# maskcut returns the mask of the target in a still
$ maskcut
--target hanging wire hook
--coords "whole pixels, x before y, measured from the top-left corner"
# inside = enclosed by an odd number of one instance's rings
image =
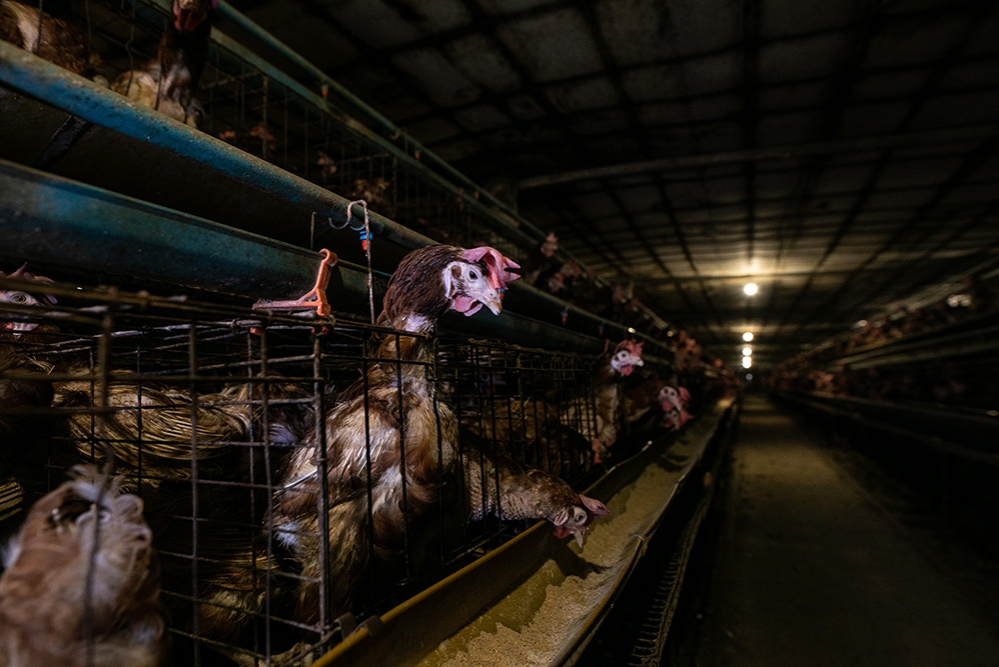
[[[349,225],[352,215],[352,210],[354,205],[360,205],[363,209],[364,229],[359,231],[361,242],[361,248],[365,252],[367,263],[367,283],[371,323],[375,324],[375,310],[373,294],[373,281],[371,251],[371,244],[372,238],[370,230],[370,219],[368,207],[366,200],[360,199],[349,202],[346,209],[347,213],[344,226]]]

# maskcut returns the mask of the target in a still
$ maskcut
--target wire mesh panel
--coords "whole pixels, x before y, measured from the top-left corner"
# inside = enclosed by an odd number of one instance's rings
[[[156,109],[207,134],[351,200],[365,200],[372,210],[442,242],[463,245],[489,244],[512,256],[525,254],[536,242],[513,225],[497,219],[496,211],[479,200],[480,194],[470,185],[434,170],[422,157],[420,147],[403,139],[387,141],[349,117],[328,87],[305,87],[225,33],[209,27],[222,21],[209,0],[81,0],[68,4],[27,0],[23,4],[67,20],[73,33],[66,39],[93,53],[85,71],[136,103]],[[245,37],[229,23],[225,27],[235,35]]]
[[[595,472],[588,438],[596,412],[590,385],[597,359],[450,336],[439,339],[356,323],[250,316],[242,310],[112,291],[97,292],[23,283],[31,304],[0,303],[0,392],[1,528],[13,532],[33,502],[60,484],[68,467],[89,461],[114,470],[142,500],[161,566],[161,601],[169,611],[174,659],[199,664],[296,659],[320,654],[350,630],[355,619],[383,612],[540,518],[563,526],[566,512],[581,502],[577,491]],[[427,355],[408,354],[421,345]]]
[[[596,419],[591,378],[595,370],[597,358],[570,353],[556,353],[490,342],[448,342],[442,346],[442,358],[456,361],[445,369],[457,404],[461,406],[462,422],[466,436],[482,438],[495,453],[574,482],[582,480],[592,467],[592,451],[586,433],[593,431]]]

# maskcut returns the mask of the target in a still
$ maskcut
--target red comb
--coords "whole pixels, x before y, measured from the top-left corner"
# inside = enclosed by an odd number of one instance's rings
[[[463,250],[463,257],[467,260],[473,262],[484,261],[489,271],[490,277],[490,283],[495,290],[506,290],[507,282],[518,279],[520,275],[512,272],[507,269],[519,269],[520,265],[504,256],[498,251],[490,247],[485,246]]]

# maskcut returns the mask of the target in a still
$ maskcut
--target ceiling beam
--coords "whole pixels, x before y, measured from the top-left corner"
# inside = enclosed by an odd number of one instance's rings
[[[668,280],[639,280],[642,285],[654,288],[659,284],[671,284],[675,282],[683,284],[700,283],[715,285],[742,285],[748,281],[754,281],[761,284],[761,288],[769,289],[768,285],[783,280],[795,280],[806,279],[814,275],[812,271],[782,271],[770,273],[716,275],[674,276]],[[883,264],[875,268],[867,268],[867,272],[880,275],[886,270],[896,270],[903,271],[913,266],[912,260],[900,260],[887,265]],[[840,278],[852,275],[856,269],[844,269],[820,271],[819,278]],[[964,231],[968,231],[964,226]]]
[[[817,127],[817,140],[826,142],[833,141],[839,134],[844,115],[851,99],[854,86],[862,74],[862,66],[866,58],[873,37],[881,27],[881,4],[871,3],[861,7],[857,27],[845,41],[844,51],[834,76],[830,82]],[[789,218],[792,228],[789,234],[785,229],[785,220],[780,220],[779,243],[775,265],[779,269],[789,247],[793,247],[804,234],[807,220],[806,209],[822,179],[822,175],[829,158],[829,154],[814,154],[806,158],[801,166],[792,195],[794,199],[793,210]],[[775,319],[778,289],[773,289],[762,319],[765,326]]]
[[[805,319],[806,324],[823,312],[827,318],[829,309],[837,305],[846,318],[854,314],[844,309],[848,304],[838,303],[847,293],[849,288],[865,270],[914,231],[923,217],[948,193],[960,184],[994,152],[995,134],[984,138],[985,142],[969,154],[958,171],[938,186],[930,200],[914,212],[913,216],[892,235],[889,240],[878,248],[846,278],[839,288]],[[906,115],[898,125],[895,136],[908,131],[929,99],[938,91],[940,84],[948,72],[955,67],[968,41],[977,29],[982,20],[993,7],[984,3],[975,7],[972,18],[944,55],[934,65],[931,75],[923,84],[914,97]],[[893,147],[888,147],[882,152],[867,183],[856,200],[857,211],[861,209],[874,189],[882,171],[890,159]],[[826,253],[820,261],[819,266],[830,256],[856,218],[855,211],[850,212]],[[808,285],[801,293],[807,291]]]
[[[760,40],[759,29],[761,9],[759,0],[743,0],[743,79],[742,83],[743,103],[743,116],[741,120],[743,131],[742,146],[745,151],[750,152],[757,148],[757,132],[760,114],[758,78]],[[751,266],[754,258],[756,211],[756,162],[748,159],[743,165],[744,171],[746,198],[747,260]]]
[[[593,179],[662,172],[737,163],[783,160],[821,154],[842,154],[947,144],[964,141],[981,141],[999,134],[999,125],[995,124],[980,125],[933,131],[905,133],[810,143],[782,147],[760,148],[656,159],[531,177],[518,182],[518,188],[522,190]]]
[[[963,163],[946,181],[936,188],[932,196],[914,212],[909,224],[901,228],[882,245],[882,253],[890,249],[915,248],[934,232],[938,230],[937,226],[923,224],[921,231],[915,228],[920,223],[925,223],[927,214],[954,190],[964,184],[973,173],[982,166],[999,151],[999,138],[986,141],[967,155]],[[918,259],[904,263],[884,277],[885,272],[883,267],[877,272],[882,278],[869,284],[868,292],[852,302],[842,306],[841,311],[845,314],[856,313],[865,302],[869,302],[873,295],[883,294],[893,286],[897,289],[901,278],[906,274],[916,277],[926,277],[919,269],[936,252],[945,250],[947,246],[938,246]],[[984,218],[978,217],[975,224],[962,226],[962,232],[972,228]],[[909,295],[896,294],[895,298]],[[925,281],[919,286],[925,286]],[[957,239],[952,236],[948,239]]]
[[[616,191],[604,183],[606,195],[610,198],[631,232],[638,239],[640,244],[645,250],[656,266],[675,287],[679,295],[690,311],[696,313],[698,318],[703,322],[705,326],[709,326],[708,320],[703,311],[697,308],[679,282],[673,280],[673,274],[660,257],[653,244],[645,236],[621,200]],[[707,301],[711,312],[717,312],[706,292],[702,294]],[[661,310],[665,310],[662,303],[658,298],[654,298],[655,306]]]

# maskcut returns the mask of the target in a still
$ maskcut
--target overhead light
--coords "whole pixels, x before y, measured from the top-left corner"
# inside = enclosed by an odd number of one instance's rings
[[[743,290],[745,294],[750,296],[755,295],[758,291],[758,286],[754,283],[748,283],[744,286]]]
[[[742,349],[742,354],[746,357],[748,357],[752,355],[752,348],[748,346]]]
[[[752,365],[752,358],[749,356],[744,356],[742,360],[742,366],[747,369],[751,367]]]
[[[630,327],[627,329],[628,333],[636,333],[636,331],[634,328]]]
[[[754,336],[755,335],[751,332],[745,332],[742,337],[742,338],[745,342],[749,342],[753,340]]]

